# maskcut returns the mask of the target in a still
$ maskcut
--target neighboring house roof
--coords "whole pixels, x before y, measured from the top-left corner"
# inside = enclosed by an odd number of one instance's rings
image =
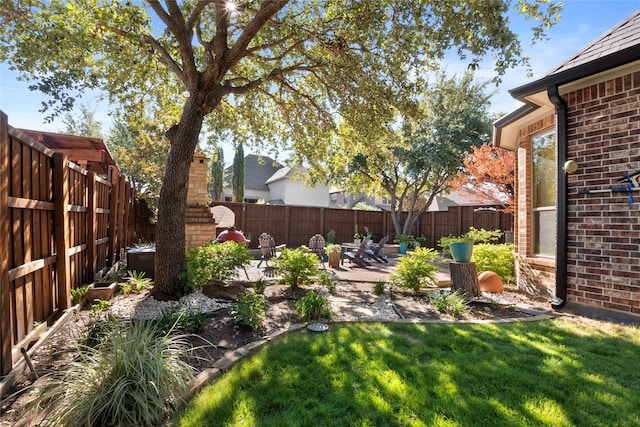
[[[106,175],[108,172],[108,166],[115,166],[115,162],[112,157],[103,139],[83,136],[70,135],[23,129],[19,129],[23,132],[54,151],[66,154],[69,160],[80,165],[87,170]]]
[[[541,108],[540,116],[548,113],[553,107],[547,93],[548,88],[567,84],[640,60],[640,10],[638,10],[563,62],[541,78],[534,81],[510,90],[510,95],[526,104],[494,122],[494,146],[504,146],[503,142],[515,141],[514,135],[504,136],[505,129],[526,117],[530,117],[534,110]],[[514,132],[512,128],[508,131]]]
[[[275,174],[282,166],[269,157],[250,154],[245,156],[245,188],[268,191],[267,180]],[[225,175],[230,181],[233,171],[233,165],[225,169]],[[230,182],[226,182],[227,186],[231,185]]]
[[[267,185],[281,180],[288,179],[298,179],[300,175],[301,170],[298,168],[293,168],[286,166],[279,169],[270,177],[266,181]]]
[[[456,206],[495,206],[496,203],[487,199],[481,199],[479,196],[464,189],[451,191],[449,194],[436,196],[431,205],[429,206],[428,211],[446,211],[449,207]]]

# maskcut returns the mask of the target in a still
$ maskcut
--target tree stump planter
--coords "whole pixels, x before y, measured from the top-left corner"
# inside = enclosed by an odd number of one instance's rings
[[[482,296],[480,290],[477,276],[475,263],[469,262],[450,262],[449,265],[451,280],[451,290],[461,290],[466,297],[471,298]]]
[[[332,268],[339,268],[340,264],[340,258],[341,253],[339,252],[330,252],[328,255],[328,259],[329,267]]]

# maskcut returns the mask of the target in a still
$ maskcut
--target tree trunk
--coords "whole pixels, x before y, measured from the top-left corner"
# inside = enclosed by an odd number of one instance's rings
[[[461,290],[465,296],[471,298],[481,296],[481,293],[478,282],[475,263],[471,262],[450,262],[449,266],[451,277],[451,290]]]
[[[159,300],[179,299],[184,293],[184,287],[178,276],[184,271],[186,264],[185,253],[185,219],[189,172],[194,153],[202,126],[204,116],[199,108],[195,107],[193,99],[189,99],[185,105],[180,123],[168,135],[171,142],[171,146],[159,199],[156,242],[155,275],[153,294]]]

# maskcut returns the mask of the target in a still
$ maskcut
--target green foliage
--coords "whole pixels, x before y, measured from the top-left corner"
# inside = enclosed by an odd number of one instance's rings
[[[373,206],[370,205],[365,202],[362,201],[355,204],[352,209],[354,210],[369,211],[380,211],[380,208]]]
[[[197,289],[211,279],[221,280],[227,279],[236,269],[248,264],[253,259],[245,245],[242,243],[230,241],[222,243],[211,243],[191,250],[187,254],[186,289],[189,291]]]
[[[334,293],[337,285],[337,281],[336,278],[332,276],[329,272],[325,271],[321,271],[318,276],[318,283],[322,286],[326,287],[329,293]]]
[[[450,235],[441,237],[438,242],[439,246],[446,250],[448,250],[451,243],[458,242],[488,243],[495,242],[501,238],[504,233],[499,230],[476,229],[475,227],[471,226],[467,232],[461,235],[457,236]]]
[[[157,329],[164,334],[179,330],[191,333],[199,333],[203,331],[206,321],[206,314],[200,311],[191,309],[183,310],[182,311],[179,303],[173,302],[168,309],[164,309],[160,318],[155,321]]]
[[[98,346],[108,337],[115,332],[122,329],[124,325],[124,322],[110,314],[96,316],[87,324],[87,333],[85,337],[79,340],[80,346],[94,348]]]
[[[84,285],[76,288],[71,288],[71,292],[72,302],[74,305],[80,303],[82,300],[86,295],[88,291],[88,285]]]
[[[136,292],[144,289],[148,289],[152,288],[153,280],[145,277],[146,273],[143,271],[139,272],[135,271],[128,271],[127,282],[131,285],[131,289]]]
[[[106,310],[111,307],[112,303],[113,302],[103,300],[98,298],[97,297],[92,304],[92,310],[93,312],[97,312]]]
[[[265,291],[268,284],[268,282],[262,279],[259,280],[253,283],[253,288],[257,294],[264,294]]]
[[[243,144],[240,142],[237,146],[235,151],[232,168],[232,183],[233,201],[242,203],[244,201],[245,181],[245,164]]]
[[[327,298],[322,295],[316,293],[315,291],[311,290],[303,297],[298,300],[295,305],[296,311],[299,317],[304,321],[324,319],[330,319],[332,315],[330,304]]]
[[[394,242],[399,243],[410,243],[414,241],[414,236],[410,235],[406,235],[398,234],[400,235],[396,235],[394,239]]]
[[[318,266],[317,268],[318,259],[316,255],[305,249],[301,248],[294,249],[284,248],[283,252],[278,258],[273,261],[276,273],[281,276],[281,282],[288,285],[292,288],[310,284],[312,280],[318,273]]]
[[[439,270],[440,263],[438,260],[439,256],[438,252],[431,248],[426,248],[420,247],[406,256],[401,258],[396,268],[390,275],[390,280],[393,286],[410,289],[417,292],[421,286],[435,283],[436,279],[436,274]]]
[[[216,145],[214,151],[216,152],[210,161],[208,171],[208,190],[212,201],[219,201],[223,200],[223,192],[225,184],[225,176],[224,153],[222,146]]]
[[[334,252],[341,252],[342,248],[340,244],[327,244],[325,247],[325,252],[328,254]]]
[[[119,328],[111,328],[95,348],[86,347],[80,357],[69,364],[68,370],[58,371],[52,374],[50,380],[39,401],[45,409],[46,417],[53,425],[78,426],[133,425],[138,426],[149,426],[160,425],[163,418],[170,408],[183,395],[189,382],[193,377],[193,371],[187,363],[179,359],[190,347],[184,337],[159,333],[156,323],[151,322],[120,323]]]
[[[471,226],[465,236],[471,239],[476,243],[492,243],[497,241],[501,238],[504,233],[500,230],[496,230],[476,229],[475,227]]]
[[[514,244],[476,244],[474,247],[471,262],[475,262],[477,271],[492,271],[499,275],[505,283],[512,283],[514,279],[515,258],[514,253]]]
[[[383,281],[377,281],[374,285],[374,294],[380,296],[378,295],[382,295],[384,292],[386,283]]]
[[[327,236],[326,241],[327,245],[332,244],[336,243],[335,242],[336,233],[335,230],[331,229],[327,234]]]
[[[447,291],[438,292],[437,294],[430,297],[430,302],[438,311],[449,314],[455,317],[459,316],[468,310],[468,306],[466,300],[459,290],[453,292]]]
[[[269,304],[265,296],[256,292],[246,291],[238,296],[232,307],[231,313],[234,323],[247,326],[254,328],[260,325],[264,320],[266,316],[266,310]]]

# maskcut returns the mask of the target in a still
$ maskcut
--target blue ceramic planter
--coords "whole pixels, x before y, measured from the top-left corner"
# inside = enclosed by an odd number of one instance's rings
[[[473,242],[455,242],[450,244],[450,250],[454,261],[459,262],[469,262],[471,258],[473,250]]]
[[[399,253],[402,254],[406,254],[408,247],[408,243],[401,243],[403,242],[399,243]]]

